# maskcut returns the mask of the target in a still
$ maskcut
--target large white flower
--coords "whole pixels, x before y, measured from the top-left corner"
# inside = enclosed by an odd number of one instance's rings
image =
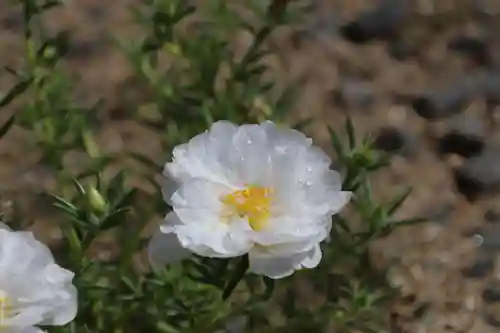
[[[43,331],[35,325],[64,325],[75,318],[77,310],[77,289],[72,285],[73,273],[62,268],[56,264],[50,251],[47,247],[35,239],[31,232],[18,232],[10,231],[4,224],[0,223],[0,332],[17,333],[38,333]]]
[[[164,198],[173,208],[150,244],[149,252],[153,265],[168,263],[183,257],[189,250],[201,256],[225,258],[249,254],[249,271],[273,278],[288,276],[296,269],[316,267],[320,261],[322,255],[319,245],[328,235],[331,228],[331,216],[339,211],[349,200],[350,193],[341,190],[341,179],[338,173],[329,169],[332,160],[320,149],[312,146],[312,140],[295,130],[279,127],[270,121],[257,125],[244,125],[238,127],[226,121],[219,121],[212,126],[210,130],[195,137],[188,142],[175,148],[173,152],[173,161],[165,166],[166,183],[164,187]]]

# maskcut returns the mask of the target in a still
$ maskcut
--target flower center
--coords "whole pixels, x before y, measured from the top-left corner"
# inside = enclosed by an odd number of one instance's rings
[[[226,206],[222,216],[226,220],[236,215],[247,218],[250,226],[253,230],[258,231],[265,227],[270,216],[270,210],[272,189],[264,187],[254,186],[251,185],[244,189],[233,192],[222,197],[221,201]]]
[[[12,309],[10,301],[7,295],[4,291],[0,290],[0,329],[5,326],[5,321],[11,317],[11,311]]]

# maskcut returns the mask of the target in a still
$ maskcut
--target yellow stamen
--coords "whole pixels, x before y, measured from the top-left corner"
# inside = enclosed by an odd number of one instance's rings
[[[247,188],[233,192],[222,197],[221,200],[226,206],[227,210],[223,214],[223,219],[228,219],[235,214],[241,217],[246,217],[251,228],[258,231],[265,227],[270,216],[270,210],[272,189],[264,187],[254,186],[248,186]]]
[[[10,302],[7,296],[1,290],[0,292],[0,328],[4,327],[5,324],[5,320],[9,318],[11,309]]]

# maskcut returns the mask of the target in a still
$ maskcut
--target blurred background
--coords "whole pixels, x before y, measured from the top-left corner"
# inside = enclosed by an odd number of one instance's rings
[[[278,54],[268,61],[279,84],[298,83],[298,102],[289,116],[291,120],[315,117],[305,131],[330,152],[327,124],[339,129],[347,115],[351,117],[359,134],[372,133],[377,148],[393,155],[389,166],[374,177],[374,191],[381,200],[408,185],[415,189],[397,214],[402,218],[426,216],[428,223],[402,228],[373,244],[372,259],[377,268],[391,267],[390,278],[394,284],[402,287],[404,296],[396,301],[391,310],[394,332],[500,332],[500,269],[498,265],[500,238],[500,133],[500,0],[302,0],[304,20],[276,31],[270,42]],[[105,152],[132,151],[157,159],[163,154],[157,134],[138,125],[128,117],[128,109],[142,103],[148,93],[134,78],[131,66],[113,37],[133,39],[141,34],[141,28],[132,22],[129,6],[136,4],[135,0],[106,1],[88,0],[73,0],[47,14],[44,21],[49,32],[66,31],[72,33],[64,60],[65,69],[75,81],[74,98],[83,103],[100,105],[96,120],[99,124],[96,140],[100,148]],[[29,218],[33,230],[49,244],[62,236],[51,227],[50,214],[31,196],[33,192],[54,187],[55,180],[39,162],[38,152],[29,148],[34,144],[31,133],[20,128],[15,128],[0,143],[0,192],[5,210],[12,205],[11,198],[16,198]],[[23,64],[22,13],[2,0],[0,4],[0,64],[15,68]],[[66,168],[81,168],[82,157],[77,152],[66,157]],[[0,91],[10,86],[14,79],[6,73],[0,76]],[[235,44],[248,45],[244,35],[235,34]],[[151,191],[143,182],[131,180],[133,185]],[[17,110],[14,103],[9,110]]]

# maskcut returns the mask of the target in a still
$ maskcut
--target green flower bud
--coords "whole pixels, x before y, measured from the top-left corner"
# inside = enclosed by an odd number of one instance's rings
[[[88,155],[92,158],[97,158],[101,156],[101,153],[97,144],[94,139],[92,134],[90,131],[86,131],[83,135],[83,141],[85,149]]]
[[[90,186],[87,191],[87,197],[88,203],[93,212],[97,214],[101,214],[105,212],[107,208],[107,203],[105,199],[102,195],[94,186]]]

